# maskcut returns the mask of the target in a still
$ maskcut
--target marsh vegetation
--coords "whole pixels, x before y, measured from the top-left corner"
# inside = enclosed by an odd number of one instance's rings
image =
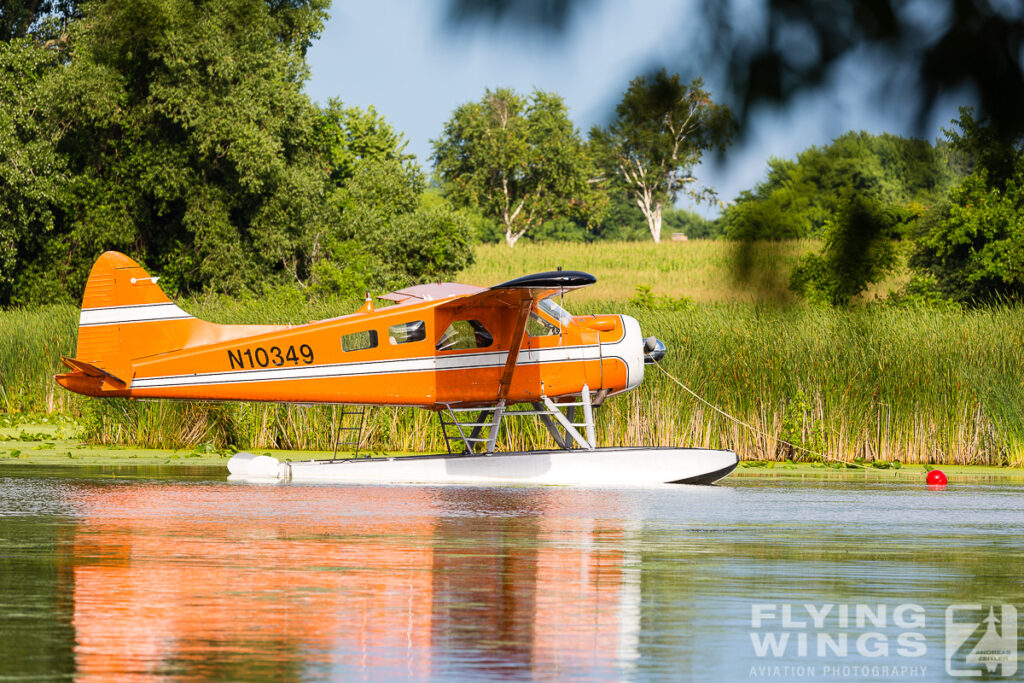
[[[608,401],[598,414],[598,434],[601,444],[687,445],[733,449],[750,460],[806,460],[814,457],[784,444],[779,439],[844,460],[1005,464],[1024,463],[1024,421],[1014,407],[1024,403],[1024,307],[1014,304],[975,309],[876,302],[842,309],[793,303],[763,283],[786,280],[787,270],[813,242],[766,242],[755,249],[750,284],[735,278],[736,245],[719,241],[692,241],[680,244],[580,244],[554,250],[524,243],[510,257],[505,247],[480,246],[476,265],[457,279],[480,284],[493,284],[514,275],[563,265],[592,271],[599,284],[567,296],[565,303],[574,313],[616,312],[636,316],[646,334],[656,334],[670,349],[662,367],[711,403],[756,429],[747,429],[699,403],[658,369],[650,366],[640,389]],[[198,446],[330,450],[342,420],[339,408],[254,404],[91,400],[60,390],[51,377],[62,370],[58,356],[74,351],[78,309],[68,305],[0,312],[0,395],[6,413],[64,413],[82,424],[86,438],[92,442],[170,448]],[[182,304],[198,317],[225,323],[301,323],[353,311],[359,302],[327,298],[310,299],[284,287],[266,298],[197,297]],[[363,450],[437,451],[445,448],[436,417],[425,411],[372,407],[365,417]],[[550,446],[542,429],[519,423],[504,432],[503,447],[509,450]],[[649,296],[638,295],[637,283],[652,283]]]

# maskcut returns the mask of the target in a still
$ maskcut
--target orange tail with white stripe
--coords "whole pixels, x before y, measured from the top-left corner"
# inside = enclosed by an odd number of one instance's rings
[[[157,285],[158,278],[151,276],[131,258],[117,252],[106,252],[95,263],[86,284],[79,325],[75,359],[61,358],[65,365],[72,371],[55,377],[59,384],[73,391],[93,396],[126,394],[134,375],[134,361],[187,348],[286,328],[279,326],[220,325],[197,319],[173,303]]]

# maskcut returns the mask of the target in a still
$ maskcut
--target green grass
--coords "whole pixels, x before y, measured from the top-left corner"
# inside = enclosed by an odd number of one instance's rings
[[[53,375],[65,371],[59,359],[61,355],[74,356],[79,309],[68,305],[58,305],[29,310],[0,311],[0,412],[11,413],[30,411],[44,411],[49,413],[65,411],[75,412],[80,404],[78,397],[63,390],[53,380]]]
[[[100,444],[83,441],[84,429],[80,424],[63,416],[57,418],[35,415],[25,419],[5,421],[15,426],[0,426],[0,465],[16,466],[29,465],[33,466],[114,467],[145,467],[163,465],[226,468],[228,459],[237,451],[232,448],[218,448],[209,442],[182,448],[150,448],[128,447],[112,444]],[[295,460],[332,457],[332,451],[263,449],[258,451],[281,459]],[[409,452],[387,452],[388,457],[409,455]],[[352,455],[341,450],[338,456]]]
[[[0,468],[55,468],[94,473],[99,467],[106,476],[122,476],[146,471],[150,468],[173,468],[170,473],[180,472],[184,467],[189,471],[224,472],[233,449],[215,449],[209,443],[193,448],[172,449],[164,448],[140,448],[91,444],[81,441],[82,427],[65,417],[36,416],[31,419],[18,421],[16,426],[0,427]],[[919,481],[923,484],[927,468],[922,466],[886,467],[829,466],[824,464],[763,461],[746,461],[730,476],[738,478],[795,478],[858,481]],[[952,486],[962,483],[999,482],[1019,483],[1024,478],[1024,468],[942,465]],[[267,454],[283,460],[323,459],[331,457],[331,451],[263,450]],[[412,454],[407,452],[389,452],[377,454],[393,457]]]
[[[684,242],[654,242],[520,243],[511,249],[503,244],[486,244],[477,246],[475,264],[459,275],[459,281],[482,286],[490,286],[525,274],[562,269],[587,271],[597,277],[597,284],[572,294],[573,302],[604,301],[625,301],[634,295],[638,285],[650,285],[655,295],[690,298],[697,302],[759,302],[792,303],[795,298],[788,288],[789,274],[801,256],[820,249],[820,242],[809,240],[744,243],[709,240],[692,240]],[[871,289],[866,295],[883,294],[905,282],[909,275],[902,268],[890,278]]]
[[[714,405],[750,424],[766,436],[750,431],[703,406],[664,375],[650,370],[642,388],[610,407],[605,420],[605,438],[734,448],[745,457],[776,459],[804,457],[778,442],[779,437],[840,459],[860,458],[925,462],[1003,464],[1024,462],[1024,421],[1017,407],[1024,404],[1024,307],[1007,307],[967,312],[875,306],[843,311],[796,306],[782,308],[721,304],[695,307],[689,311],[649,312],[618,307],[637,316],[645,332],[663,339],[670,350],[663,367]]]
[[[564,304],[576,313],[619,312],[638,317],[646,334],[659,336],[670,349],[663,368],[707,400],[755,429],[744,428],[701,404],[652,366],[641,389],[608,401],[598,414],[598,439],[604,445],[685,445],[735,449],[744,459],[807,459],[782,440],[843,460],[1024,465],[1024,308],[1011,305],[973,311],[865,305],[844,312],[790,304],[778,290],[739,283],[733,276],[734,247],[723,242],[694,242],[656,245],[648,244],[481,246],[477,265],[458,279],[485,284],[562,265],[593,272],[602,278],[596,286],[566,295]],[[0,311],[0,413],[68,414],[79,420],[90,443],[183,448],[199,446],[330,451],[339,413],[330,407],[94,400],[77,397],[55,386],[51,375],[61,371],[59,355],[73,352],[77,309],[49,306],[33,311]],[[191,313],[218,322],[302,322],[350,313],[360,302],[306,300],[294,290],[280,290],[260,299],[203,298],[182,303]],[[441,451],[444,446],[435,416],[421,411],[373,407],[367,411],[364,446],[370,450]],[[751,260],[764,283],[769,262],[789,263],[812,243],[755,245]],[[656,295],[693,298],[698,304],[655,311],[625,302],[640,284],[652,284]],[[509,450],[551,445],[539,425],[525,425],[506,432],[502,445]],[[594,298],[599,291],[612,292],[611,299]]]

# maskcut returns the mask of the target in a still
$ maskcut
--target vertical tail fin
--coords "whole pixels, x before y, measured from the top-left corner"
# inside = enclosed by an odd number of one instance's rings
[[[181,347],[176,334],[122,335],[122,325],[168,321],[196,320],[170,300],[157,285],[158,278],[152,277],[131,258],[116,252],[106,252],[94,264],[86,285],[80,317],[76,359],[99,366],[124,379],[112,366],[123,364],[131,359]]]
[[[128,395],[136,367],[148,357],[228,340],[284,329],[288,326],[252,325],[220,325],[197,319],[173,303],[157,285],[158,278],[150,276],[138,263],[118,252],[105,252],[95,263],[86,284],[79,324],[76,358],[63,361],[73,372],[57,376],[57,381],[66,388],[90,395]]]

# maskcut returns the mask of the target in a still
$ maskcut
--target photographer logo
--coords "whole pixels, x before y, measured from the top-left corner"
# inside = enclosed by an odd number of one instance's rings
[[[959,677],[997,676],[1006,677],[1012,676],[1017,670],[1017,610],[1013,605],[1003,604],[997,609],[990,605],[987,610],[980,604],[958,604],[947,607],[945,614],[945,668],[949,675]]]

